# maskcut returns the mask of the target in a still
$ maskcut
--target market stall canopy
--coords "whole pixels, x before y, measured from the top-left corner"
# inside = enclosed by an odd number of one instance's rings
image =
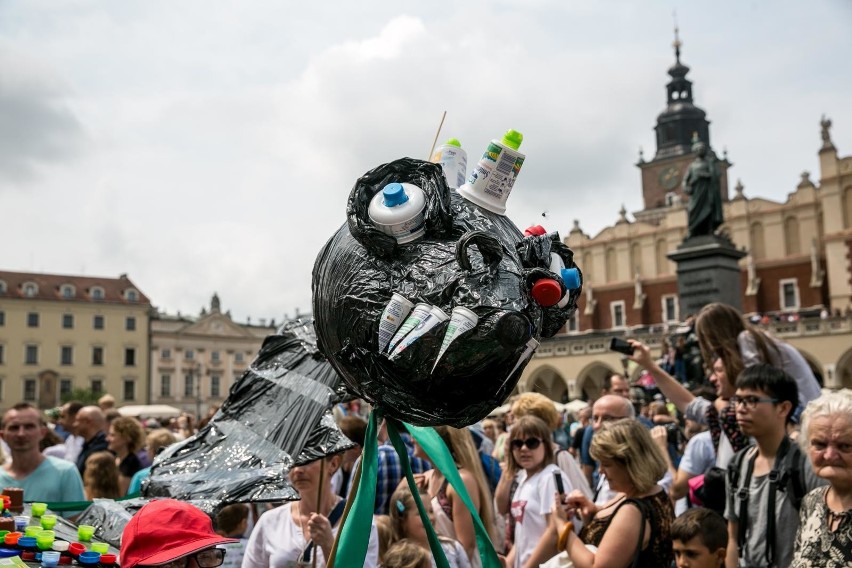
[[[180,416],[182,411],[180,409],[167,405],[129,405],[118,408],[120,415],[138,418],[168,418]]]

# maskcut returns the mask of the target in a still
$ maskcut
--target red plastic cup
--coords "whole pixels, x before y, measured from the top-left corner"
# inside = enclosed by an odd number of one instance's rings
[[[78,542],[72,542],[69,546],[68,553],[73,557],[78,557],[81,553],[86,551],[86,547]]]
[[[31,562],[36,560],[35,559],[35,552],[29,551],[24,551],[21,555],[21,559],[26,562],[27,561]]]
[[[102,554],[100,558],[100,564],[103,566],[110,566],[115,564],[116,560],[116,554]]]
[[[13,545],[11,546],[17,545],[18,539],[24,534],[20,532],[8,532],[4,537],[4,543],[7,545]]]

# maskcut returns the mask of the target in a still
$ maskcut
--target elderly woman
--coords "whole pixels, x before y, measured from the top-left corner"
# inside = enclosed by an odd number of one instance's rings
[[[814,567],[846,567],[852,565],[852,390],[846,389],[837,392],[823,395],[809,404],[802,417],[802,430],[798,441],[808,453],[815,475],[828,481],[828,485],[815,489],[803,498],[800,513],[800,525],[796,538],[793,560],[791,566],[799,568]]]
[[[592,440],[591,454],[606,475],[612,489],[620,493],[600,508],[580,492],[575,491],[555,504],[553,510],[551,529],[558,534],[557,549],[567,551],[576,568],[603,566],[615,568],[669,566],[673,559],[670,529],[674,514],[670,498],[656,482],[665,474],[667,466],[662,452],[652,439],[647,429],[635,419],[623,419],[605,424]],[[578,512],[582,518],[584,526],[579,536],[575,535],[571,520]],[[595,549],[590,551],[586,544],[594,545]]]

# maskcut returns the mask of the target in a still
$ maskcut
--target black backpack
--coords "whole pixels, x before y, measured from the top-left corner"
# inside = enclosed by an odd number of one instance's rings
[[[798,445],[785,436],[778,450],[773,468],[769,473],[770,497],[767,504],[767,534],[766,559],[770,566],[775,564],[775,491],[787,491],[788,498],[795,509],[799,510],[803,497],[808,492],[800,465],[802,463],[803,455]],[[735,454],[728,468],[730,486],[735,493],[735,498],[738,505],[737,515],[739,520],[738,527],[738,544],[741,556],[746,539],[749,495],[749,488],[757,455],[756,450],[749,459],[744,479],[740,480],[743,462],[747,453],[755,447],[751,446],[741,450]]]

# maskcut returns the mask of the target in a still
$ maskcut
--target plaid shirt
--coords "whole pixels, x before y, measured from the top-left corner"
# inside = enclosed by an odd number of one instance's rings
[[[392,494],[404,477],[399,457],[390,442],[388,441],[378,447],[378,468],[375,509],[374,514],[389,515],[389,501]],[[431,464],[426,460],[413,456],[413,448],[407,435],[401,436],[407,447],[413,473],[422,473],[431,469]]]

